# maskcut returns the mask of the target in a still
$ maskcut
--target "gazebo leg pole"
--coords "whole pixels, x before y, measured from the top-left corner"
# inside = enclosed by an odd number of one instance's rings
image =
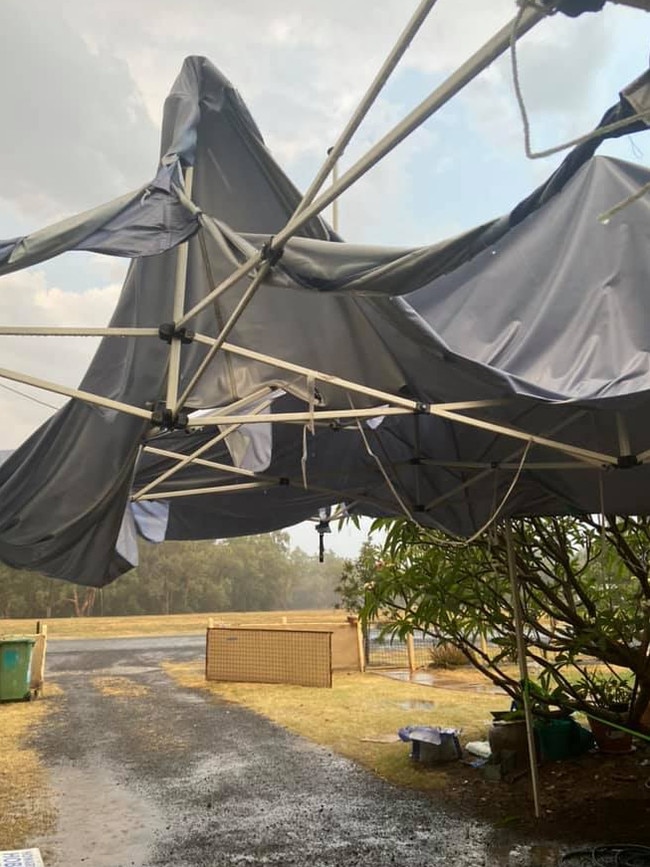
[[[189,245],[189,240],[179,245],[176,252],[176,263],[175,286],[173,300],[172,318],[175,328],[179,327],[179,321],[183,316],[186,298],[186,287]],[[179,409],[178,402],[181,368],[181,352],[182,346],[180,337],[173,335],[170,341],[166,395],[166,407],[174,413]],[[191,198],[193,180],[194,166],[187,166],[184,182],[186,195]]]
[[[519,584],[517,573],[511,523],[508,519],[505,526],[508,566],[515,622],[517,652],[522,691],[527,737],[535,817],[540,818],[539,781],[533,723],[529,694],[527,687],[528,675],[524,632],[523,631],[523,616]]]

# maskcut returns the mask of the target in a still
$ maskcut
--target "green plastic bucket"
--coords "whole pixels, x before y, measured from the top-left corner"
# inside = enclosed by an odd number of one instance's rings
[[[579,756],[585,752],[593,746],[593,737],[590,732],[571,718],[560,718],[562,719],[540,720],[535,720],[535,731],[538,749],[542,761],[557,761]]]
[[[0,701],[7,701],[24,700],[30,698],[30,686],[32,653],[36,638],[29,636],[0,636]]]

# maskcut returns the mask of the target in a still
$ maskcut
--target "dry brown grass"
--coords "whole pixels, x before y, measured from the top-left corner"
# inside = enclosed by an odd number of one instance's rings
[[[47,621],[49,638],[103,638],[154,635],[199,634],[206,629],[210,617],[216,622],[231,626],[273,625],[282,623],[285,617],[288,624],[333,623],[345,623],[346,613],[340,610],[322,610],[258,612],[225,612],[190,614],[186,615],[64,618],[54,618]],[[35,620],[2,620],[2,632],[9,634],[32,634],[35,630]]]
[[[142,697],[150,693],[150,688],[127,677],[121,676],[106,676],[93,678],[92,683],[95,688],[104,695],[121,698],[135,698]]]
[[[440,689],[396,681],[379,675],[354,673],[334,674],[333,688],[325,689],[269,684],[206,683],[202,666],[196,663],[177,664],[167,663],[163,668],[181,685],[205,690],[221,698],[246,706],[292,732],[305,737],[357,762],[392,783],[424,790],[440,789],[446,785],[448,773],[444,766],[424,771],[409,760],[409,748],[404,744],[375,742],[383,737],[396,734],[400,727],[413,724],[451,726],[462,729],[461,742],[485,737],[491,709],[507,709],[508,698],[452,689]]]
[[[33,702],[0,703],[0,850],[23,848],[30,846],[30,841],[53,828],[57,816],[50,802],[47,784],[47,773],[41,763],[37,752],[29,742],[48,714],[56,710],[58,699],[62,692],[54,683],[48,683],[43,697]]]

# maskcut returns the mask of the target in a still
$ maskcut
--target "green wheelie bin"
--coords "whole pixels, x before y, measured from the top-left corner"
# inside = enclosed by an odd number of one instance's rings
[[[32,654],[35,638],[31,636],[0,635],[0,702],[4,701],[27,700],[31,697],[30,687]]]

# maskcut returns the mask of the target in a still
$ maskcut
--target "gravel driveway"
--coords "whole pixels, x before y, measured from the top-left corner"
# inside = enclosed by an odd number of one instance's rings
[[[39,733],[37,743],[51,772],[59,816],[57,832],[38,841],[49,867],[189,867],[248,864],[309,865],[436,867],[484,867],[498,864],[555,863],[554,854],[540,848],[514,855],[498,844],[491,830],[445,812],[443,795],[433,798],[396,789],[327,750],[293,735],[248,710],[178,686],[160,668],[162,660],[182,661],[199,658],[204,647],[203,637],[50,642],[47,676],[64,690],[59,712],[51,715]],[[93,680],[119,677],[140,695],[106,694]]]

